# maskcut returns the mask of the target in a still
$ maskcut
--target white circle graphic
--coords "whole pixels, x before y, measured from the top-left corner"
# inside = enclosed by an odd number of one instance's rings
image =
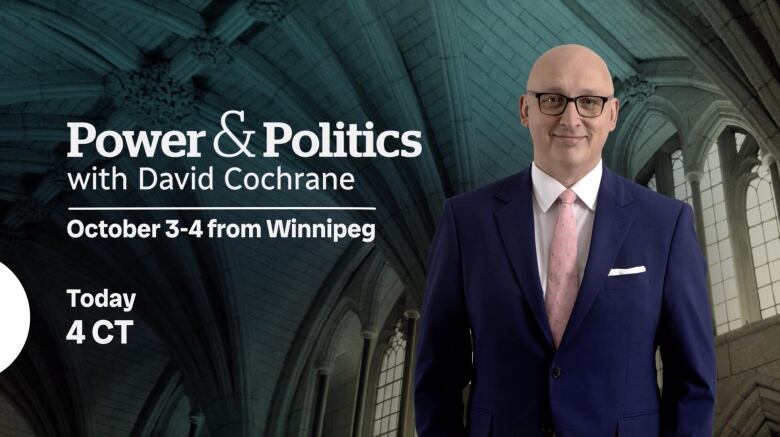
[[[30,312],[28,300],[21,283],[11,270],[0,262],[0,372],[6,369],[17,357],[23,348],[27,338],[30,324]]]

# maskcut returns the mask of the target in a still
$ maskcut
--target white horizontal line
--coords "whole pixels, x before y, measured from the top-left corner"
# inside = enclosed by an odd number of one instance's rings
[[[334,207],[321,206],[305,207],[307,206],[295,207],[272,206],[226,207],[208,207],[191,206],[187,207],[68,207],[68,211],[237,211],[246,210],[250,211],[269,210],[354,210],[375,211],[377,207],[363,207],[359,206],[345,207],[334,206]]]

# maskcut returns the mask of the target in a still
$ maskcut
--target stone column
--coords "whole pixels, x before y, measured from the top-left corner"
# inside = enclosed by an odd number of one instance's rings
[[[405,337],[406,341],[404,360],[404,368],[402,388],[401,404],[399,418],[399,432],[397,437],[411,437],[415,436],[413,398],[413,374],[415,358],[416,342],[416,325],[421,313],[414,309],[403,312],[406,319]]]
[[[671,157],[671,154],[662,150],[660,150],[654,154],[654,165],[656,181],[656,191],[669,197],[674,198],[674,191],[673,168]]]
[[[778,167],[777,162],[772,154],[762,148],[762,159],[768,167],[771,175],[771,182],[775,203],[776,212],[778,215],[778,219],[780,219],[780,174],[778,171]]]
[[[205,415],[203,411],[198,408],[193,408],[191,412],[189,417],[190,423],[190,430],[187,437],[198,437],[202,430],[203,424],[205,421]]]
[[[360,431],[363,427],[366,405],[370,361],[376,342],[377,334],[375,330],[364,330],[362,333],[363,341],[358,383],[351,435],[353,437],[360,437]]]
[[[686,172],[686,179],[690,185],[691,189],[693,204],[693,209],[697,234],[701,250],[709,266],[709,261],[707,253],[707,243],[704,228],[700,183],[703,173],[701,170],[691,170]],[[707,268],[707,282],[709,291],[708,296],[708,302],[710,309],[712,324],[712,329],[713,335],[716,335],[716,326],[714,312],[714,307],[712,297],[712,286],[708,268]]]
[[[718,138],[717,143],[722,172],[724,197],[736,280],[742,318],[747,324],[761,319],[750,238],[748,230],[746,210],[746,196],[751,173],[750,168],[745,168],[743,163],[751,158],[743,152],[738,153],[736,149],[735,131],[731,129],[725,129]]]
[[[327,402],[327,396],[330,376],[333,370],[333,364],[329,362],[322,362],[317,365],[316,372],[316,392],[311,437],[322,437],[322,432]]]
[[[702,252],[706,255],[706,248],[707,244],[704,229],[703,210],[701,194],[700,182],[703,176],[703,171],[699,170],[691,170],[686,172],[685,176],[690,186],[693,205],[693,209],[697,234]]]

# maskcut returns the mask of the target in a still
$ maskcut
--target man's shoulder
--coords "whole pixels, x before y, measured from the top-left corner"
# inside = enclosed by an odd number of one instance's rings
[[[498,197],[500,192],[505,191],[505,187],[509,184],[515,185],[519,183],[521,178],[525,175],[527,169],[498,180],[462,193],[457,194],[447,199],[447,203],[454,209],[459,211],[464,210],[472,210],[475,208],[483,208],[493,206],[500,202]]]
[[[624,177],[618,174],[615,174],[619,182],[623,184],[630,193],[634,201],[634,206],[640,208],[648,214],[652,215],[657,214],[667,216],[671,213],[679,214],[681,210],[687,206],[686,202],[680,200],[657,192],[645,186]]]

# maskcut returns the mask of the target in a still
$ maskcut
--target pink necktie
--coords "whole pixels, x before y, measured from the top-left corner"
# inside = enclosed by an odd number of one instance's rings
[[[550,248],[546,291],[545,296],[545,306],[552,334],[556,348],[559,346],[577,296],[579,285],[579,277],[577,265],[577,244],[576,221],[573,209],[573,204],[577,196],[572,190],[567,189],[558,197],[561,201],[558,208],[558,216]]]

